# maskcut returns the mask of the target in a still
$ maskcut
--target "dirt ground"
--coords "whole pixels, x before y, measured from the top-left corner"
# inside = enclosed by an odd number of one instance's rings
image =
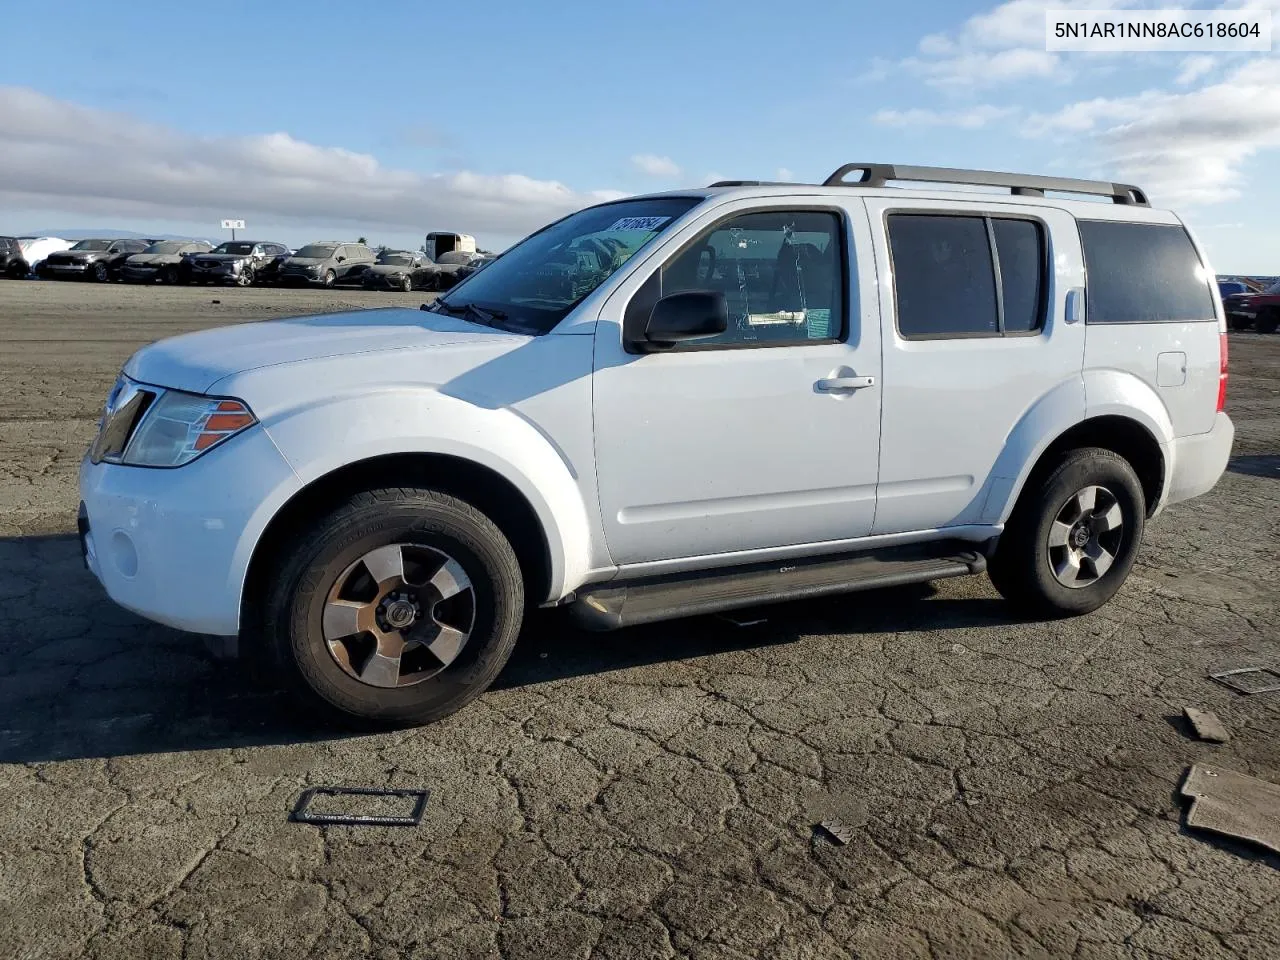
[[[464,957],[545,958],[1195,958],[1280,956],[1280,856],[1185,829],[1177,791],[1190,763],[1205,762],[1280,784],[1280,695],[1241,696],[1205,678],[1210,669],[1280,663],[1280,336],[1232,335],[1230,407],[1239,434],[1231,469],[1211,495],[1173,508],[1151,526],[1137,567],[1119,598],[1095,614],[1061,623],[1016,622],[983,577],[767,609],[767,623],[746,629],[705,617],[604,635],[583,634],[550,615],[533,620],[496,688],[458,715],[430,728],[359,736],[317,725],[299,707],[208,656],[196,640],[117,610],[81,566],[74,537],[75,471],[115,372],[139,344],[215,324],[353,307],[421,303],[423,295],[0,282],[0,956],[30,958]],[[419,828],[319,827],[288,822],[290,809],[308,784],[429,787],[431,795]],[[1233,734],[1221,747],[1194,740],[1178,717],[1185,704],[1215,711]],[[848,845],[831,844],[813,825],[833,813],[856,828]]]

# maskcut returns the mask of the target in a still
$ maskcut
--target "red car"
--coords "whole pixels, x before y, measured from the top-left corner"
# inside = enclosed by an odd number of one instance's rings
[[[1223,303],[1228,325],[1231,330],[1245,330],[1251,326],[1259,333],[1274,333],[1280,325],[1280,281],[1257,293],[1236,293],[1223,297]]]

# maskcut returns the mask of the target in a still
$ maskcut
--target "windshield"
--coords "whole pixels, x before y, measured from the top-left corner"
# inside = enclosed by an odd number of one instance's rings
[[[377,263],[384,265],[392,265],[405,266],[412,265],[413,259],[413,255],[409,253],[401,251],[389,251],[378,254]]]
[[[112,241],[106,240],[81,240],[69,249],[76,251],[107,251],[110,247]]]
[[[696,197],[664,197],[617,202],[582,210],[534,234],[464,280],[437,303],[450,310],[460,310],[469,303],[508,316],[513,325],[541,334],[549,331],[581,301],[603,283],[646,244],[665,230],[671,223],[701,201]]]
[[[336,249],[336,245],[322,245],[315,244],[305,246],[297,251],[293,256],[299,258],[322,259],[328,259],[333,255]]]
[[[153,244],[147,247],[143,252],[147,254],[155,254],[170,255],[179,253],[187,244],[182,241],[161,241]]]
[[[232,242],[228,241],[217,246],[212,252],[217,253],[244,256],[251,255],[253,248],[253,244],[244,242]]]

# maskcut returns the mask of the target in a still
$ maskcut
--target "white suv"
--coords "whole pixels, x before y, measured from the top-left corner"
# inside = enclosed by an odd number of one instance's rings
[[[942,169],[850,163],[821,185],[738,182],[606,203],[577,212],[537,232],[422,310],[374,310],[233,326],[173,338],[141,349],[126,364],[80,474],[85,561],[120,605],[175,628],[225,636],[273,653],[281,671],[342,712],[396,722],[426,722],[462,707],[498,676],[530,605],[569,605],[586,627],[605,629],[752,604],[988,571],[998,591],[1030,615],[1048,617],[1088,612],[1108,601],[1128,575],[1146,523],[1167,504],[1208,492],[1225,469],[1234,431],[1225,413],[1226,325],[1205,256],[1180,220],[1128,185]],[[945,183],[1003,188],[1003,192],[947,189]],[[928,190],[887,185],[929,181]]]

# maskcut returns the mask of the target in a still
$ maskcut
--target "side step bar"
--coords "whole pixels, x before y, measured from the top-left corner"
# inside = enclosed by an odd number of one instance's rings
[[[582,588],[568,610],[585,630],[604,631],[668,619],[713,613],[741,607],[865,590],[981,573],[987,568],[986,558],[977,544],[954,541],[917,546],[727,568],[664,577],[611,582]]]

